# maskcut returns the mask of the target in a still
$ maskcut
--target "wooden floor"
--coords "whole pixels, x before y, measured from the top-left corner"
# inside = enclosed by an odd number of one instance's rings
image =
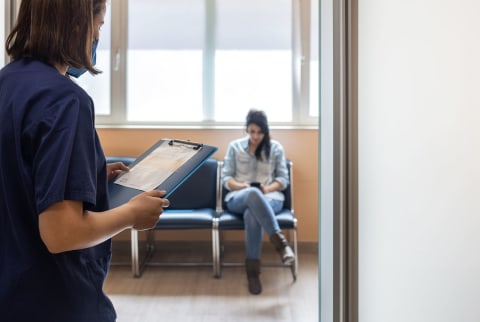
[[[266,266],[262,268],[261,279],[264,291],[259,295],[252,295],[248,293],[244,267],[223,267],[221,278],[214,278],[211,266],[197,267],[148,266],[140,278],[132,278],[130,266],[120,265],[113,265],[107,278],[104,289],[112,301],[117,311],[118,322],[152,322],[163,321],[186,322],[266,322],[270,321],[283,322],[318,322],[318,255],[315,244],[300,244],[299,249],[299,275],[294,283],[290,268]],[[156,251],[152,261],[166,262],[181,257],[210,260],[211,252],[209,245],[196,244],[193,248],[191,243],[180,245],[165,245],[157,242]],[[225,259],[229,261],[243,261],[243,247],[237,243],[226,245]],[[114,244],[113,261],[128,261],[129,249],[126,245]],[[280,262],[278,256],[270,245],[266,244],[263,251],[262,260],[266,263]]]

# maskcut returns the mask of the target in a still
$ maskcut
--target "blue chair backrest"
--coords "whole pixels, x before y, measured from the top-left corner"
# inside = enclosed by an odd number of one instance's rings
[[[217,175],[218,161],[213,158],[209,158],[201,165],[199,169],[192,174],[189,178],[169,196],[170,205],[169,209],[173,210],[178,209],[186,210],[193,209],[209,208],[216,209]],[[108,163],[118,162],[122,162],[128,166],[136,158],[111,156],[106,158]]]
[[[192,209],[209,208],[216,209],[217,171],[218,161],[213,158],[209,158],[200,167],[197,171],[196,171],[181,185],[169,196],[170,205],[168,209],[174,210],[177,209]]]
[[[291,161],[290,160],[287,160],[287,167],[289,175],[289,184],[288,186],[283,192],[285,196],[284,204],[283,208],[292,210],[292,177]]]

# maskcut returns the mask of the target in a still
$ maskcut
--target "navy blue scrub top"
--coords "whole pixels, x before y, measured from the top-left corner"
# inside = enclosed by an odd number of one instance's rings
[[[62,75],[52,66],[36,60],[19,59],[4,67],[0,72],[0,273],[0,317],[1,321],[96,322],[115,321],[116,315],[112,304],[102,290],[111,256],[111,240],[87,249],[54,254],[49,252],[40,237],[38,225],[39,214],[54,203],[66,200],[82,201],[85,210],[103,211],[108,209],[106,161],[94,124],[94,105],[87,93],[67,77]]]

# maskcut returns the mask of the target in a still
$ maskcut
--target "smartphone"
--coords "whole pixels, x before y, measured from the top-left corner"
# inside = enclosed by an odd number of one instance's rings
[[[259,182],[252,182],[251,181],[250,186],[255,187],[259,189],[260,189],[261,183]]]

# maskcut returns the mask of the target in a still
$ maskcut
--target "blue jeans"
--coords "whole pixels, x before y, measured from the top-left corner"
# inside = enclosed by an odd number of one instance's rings
[[[243,189],[236,194],[233,198],[228,201],[226,205],[229,211],[238,214],[243,214],[245,230],[246,259],[260,259],[263,239],[263,229],[270,236],[280,231],[279,225],[277,220],[275,214],[281,211],[283,207],[283,201],[266,198],[264,194],[257,188],[252,187]]]

